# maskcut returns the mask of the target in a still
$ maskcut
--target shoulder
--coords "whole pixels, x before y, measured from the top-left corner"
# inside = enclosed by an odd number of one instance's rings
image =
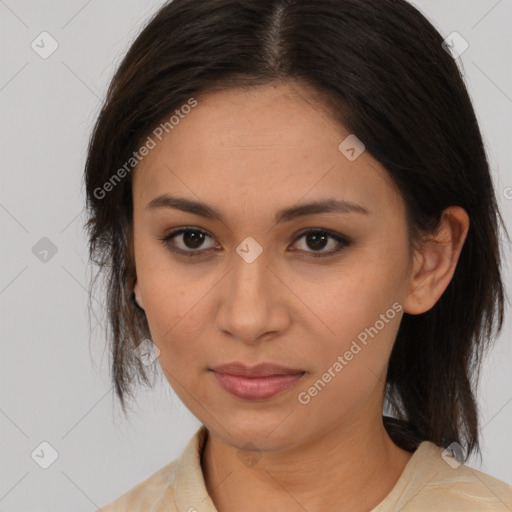
[[[174,484],[176,469],[179,461],[175,460],[160,469],[143,481],[133,487],[114,501],[95,512],[129,512],[155,510],[169,512],[177,512],[174,497]]]
[[[113,502],[95,512],[173,512],[193,510],[215,510],[212,502],[208,495],[205,485],[201,468],[200,457],[208,434],[206,428],[202,425],[193,436],[179,458],[171,462],[157,471],[149,477],[132,488]]]
[[[483,512],[484,511],[503,512],[512,510],[512,486],[483,472],[460,463],[446,450],[430,442],[424,441],[420,445],[411,459],[399,481],[402,485],[397,487],[398,494],[397,499],[404,512],[420,512],[425,510]]]

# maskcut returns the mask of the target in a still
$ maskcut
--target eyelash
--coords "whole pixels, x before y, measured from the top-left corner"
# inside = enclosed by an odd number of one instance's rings
[[[189,257],[198,257],[205,256],[206,254],[215,249],[199,250],[194,250],[184,251],[175,247],[172,247],[170,243],[172,239],[186,232],[193,232],[200,233],[209,237],[212,238],[207,232],[202,229],[193,227],[181,227],[168,232],[162,237],[157,238],[170,250],[175,253]],[[299,240],[306,235],[313,233],[314,234],[325,234],[330,238],[334,239],[339,245],[336,249],[326,252],[314,252],[305,251],[308,255],[316,258],[321,257],[329,257],[339,252],[352,244],[349,239],[325,229],[316,228],[314,229],[309,229],[302,232],[296,237],[295,242]]]

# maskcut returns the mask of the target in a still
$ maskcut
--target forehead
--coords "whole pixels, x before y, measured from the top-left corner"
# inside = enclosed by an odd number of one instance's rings
[[[342,125],[334,120],[323,106],[313,100],[307,90],[286,84],[281,84],[242,89],[230,89],[202,95],[197,98],[197,105],[186,114],[182,114],[176,124],[158,140],[154,137],[156,145],[135,169],[133,178],[134,200],[144,206],[155,196],[162,193],[182,192],[218,206],[243,198],[244,204],[273,204],[285,206],[298,202],[301,198],[314,199],[329,196],[382,208],[401,208],[401,199],[385,169],[365,151],[355,160],[350,162],[338,147],[350,134]]]

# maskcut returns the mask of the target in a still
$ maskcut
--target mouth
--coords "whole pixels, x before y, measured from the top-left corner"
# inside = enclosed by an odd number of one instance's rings
[[[246,366],[240,363],[231,363],[208,369],[213,373],[220,386],[232,395],[245,400],[262,400],[270,398],[290,388],[298,382],[307,372],[303,370],[267,363],[257,365],[252,367]]]

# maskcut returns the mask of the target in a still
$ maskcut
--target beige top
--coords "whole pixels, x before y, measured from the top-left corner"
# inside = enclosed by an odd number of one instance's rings
[[[455,459],[443,458],[443,449],[428,441],[424,441],[419,446],[410,459],[395,486],[383,501],[369,512],[423,512],[427,511],[466,512],[486,511],[499,512],[512,511],[512,486],[479,471],[457,463]],[[200,455],[207,436],[207,431],[203,424],[194,435],[179,458],[165,466],[107,506],[100,508],[99,512],[218,512],[207,492],[200,463]]]

